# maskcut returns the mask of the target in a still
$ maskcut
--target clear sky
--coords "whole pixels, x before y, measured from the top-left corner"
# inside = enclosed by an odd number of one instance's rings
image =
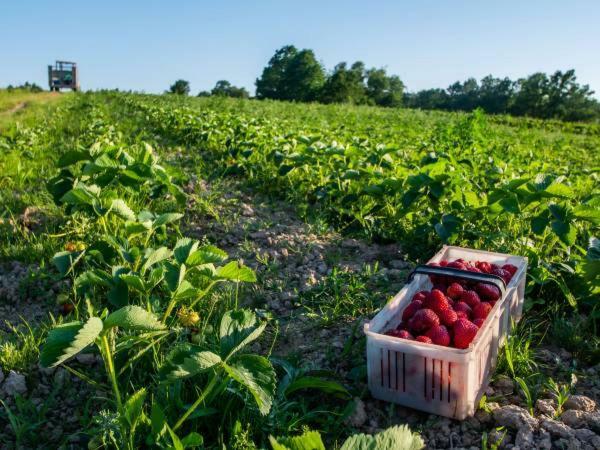
[[[479,79],[488,74],[516,78],[539,71],[574,68],[580,82],[588,84],[600,94],[600,0],[576,1],[538,0],[472,1],[449,0],[343,1],[201,1],[103,0],[99,1],[29,0],[0,0],[0,87],[31,80],[47,88],[47,65],[58,59],[78,62],[82,89],[117,88],[159,93],[163,91],[177,78],[190,81],[193,94],[212,88],[217,80],[226,79],[253,92],[255,79],[276,49],[287,44],[313,49],[328,71],[339,61],[362,60],[367,66],[384,67],[391,73],[399,75],[410,91],[432,87],[446,87],[453,82],[472,76]]]

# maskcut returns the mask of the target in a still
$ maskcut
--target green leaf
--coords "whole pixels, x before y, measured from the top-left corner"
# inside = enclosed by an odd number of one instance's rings
[[[245,309],[240,310],[233,310],[225,312],[221,320],[220,327],[220,352],[223,357],[227,357],[236,352],[244,346],[256,339],[261,335],[266,326],[266,322],[257,326],[256,316],[252,311]]]
[[[141,388],[129,397],[124,404],[124,416],[127,421],[132,429],[133,430],[138,422],[142,416],[142,412],[143,406],[147,393],[145,388]]]
[[[167,376],[170,380],[189,378],[204,372],[222,363],[222,360],[220,356],[210,351],[200,351],[198,352],[188,352],[187,354],[179,364],[174,364]]]
[[[186,272],[186,268],[185,264],[178,265],[171,262],[166,262],[164,265],[166,270],[165,273],[165,280],[167,281],[167,285],[170,291],[173,292],[177,290],[183,281],[185,277]]]
[[[114,213],[121,218],[132,222],[135,221],[136,217],[135,213],[131,209],[124,200],[120,199],[114,199],[111,204],[110,211]]]
[[[41,351],[40,362],[43,367],[53,367],[58,365],[75,355],[94,342],[102,331],[103,327],[102,321],[97,317],[92,317],[84,324],[78,321],[62,324],[57,326],[51,330]]]
[[[500,200],[499,204],[500,204],[504,211],[515,214],[518,214],[520,211],[519,203],[516,194],[509,194]]]
[[[249,390],[257,405],[261,414],[266,415],[270,411],[275,390],[276,382],[276,374],[270,362],[262,356],[250,354],[238,356],[233,364],[229,365],[225,364],[223,366],[229,375],[236,381]]]
[[[307,430],[302,435],[293,437],[280,437],[276,439],[272,436],[268,436],[273,450],[325,450],[325,447],[323,443],[319,432]]]
[[[144,273],[148,268],[157,263],[169,258],[171,255],[171,251],[166,247],[161,247],[157,249],[152,251],[148,255],[144,264],[142,267],[141,272]]]
[[[574,216],[582,220],[588,221],[595,225],[600,225],[600,208],[597,208],[586,205],[581,205],[574,208],[573,211]]]
[[[61,168],[69,166],[78,162],[88,160],[90,159],[90,155],[88,151],[83,150],[81,151],[69,151],[63,154],[59,159],[57,163],[57,167]]]
[[[573,198],[575,195],[574,191],[568,186],[561,183],[553,183],[545,189],[544,194],[552,197]]]
[[[139,276],[130,274],[124,274],[120,275],[120,279],[124,281],[128,286],[142,293],[146,292],[146,287],[143,280]]]
[[[256,276],[253,270],[248,267],[241,264],[237,261],[232,261],[227,264],[217,269],[217,275],[219,278],[226,279],[239,282],[256,282]]]
[[[64,194],[60,200],[63,203],[73,205],[91,205],[98,198],[91,193],[87,189],[81,188],[73,188]]]
[[[191,432],[181,440],[182,445],[183,443],[184,448],[193,447],[197,447],[202,446],[204,442],[201,434],[195,432]]]
[[[152,402],[152,407],[150,420],[152,436],[159,437],[163,435],[166,430],[167,423],[165,413],[159,405],[157,401]]]
[[[82,256],[82,253],[72,253],[67,251],[63,251],[55,254],[52,259],[53,264],[56,266],[60,273],[63,277],[70,273],[72,269]]]
[[[166,425],[168,431],[170,435],[173,445],[169,450],[185,450],[185,449],[181,441],[176,434],[171,428],[169,425]]]
[[[131,306],[126,306],[110,314],[104,321],[104,328],[108,329],[112,327],[119,327],[127,330],[146,331],[157,331],[162,330],[166,327],[160,322],[158,320],[154,314],[138,306],[130,305]]]
[[[294,166],[285,164],[284,164],[280,166],[278,170],[278,174],[281,176],[284,176],[294,169]]]
[[[576,239],[577,235],[576,228],[569,223],[565,222],[561,220],[553,220],[551,223],[551,227],[554,232],[560,239],[562,241],[569,246],[575,244]]]
[[[226,252],[214,246],[210,245],[204,245],[189,255],[185,263],[191,267],[196,266],[202,264],[215,263],[219,263],[225,261],[228,257]]]
[[[349,392],[339,383],[321,378],[309,376],[303,376],[292,381],[285,390],[286,397],[299,390],[308,389],[315,389],[330,394],[340,394],[344,396],[349,396]]]
[[[424,447],[424,443],[420,436],[412,432],[406,425],[390,427],[374,436],[362,434],[353,435],[345,441],[340,450],[419,450]]]
[[[190,254],[194,252],[198,246],[198,242],[193,240],[189,238],[183,238],[178,240],[174,249],[173,252],[175,259],[179,264],[184,264],[187,260]]]
[[[182,218],[184,214],[178,213],[164,213],[166,214],[162,214],[155,219],[152,224],[152,228],[157,228],[163,225],[174,222]]]

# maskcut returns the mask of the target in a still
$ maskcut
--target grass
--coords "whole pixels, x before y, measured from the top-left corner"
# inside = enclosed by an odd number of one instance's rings
[[[8,323],[6,324],[10,331],[9,333],[0,333],[0,367],[5,371],[15,370],[21,372],[28,371],[31,367],[36,365],[39,357],[39,349],[46,335],[46,327],[42,325],[34,328],[23,318],[23,324],[19,326]]]

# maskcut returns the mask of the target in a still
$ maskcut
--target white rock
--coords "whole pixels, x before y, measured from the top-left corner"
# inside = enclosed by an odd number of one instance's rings
[[[500,426],[505,426],[514,429],[519,430],[524,427],[532,431],[537,425],[537,420],[531,416],[527,410],[515,405],[507,405],[493,411],[493,416],[496,422]]]
[[[564,404],[564,410],[577,410],[591,412],[595,410],[596,405],[595,401],[588,397],[583,395],[571,395]]]
[[[536,446],[534,442],[534,438],[532,430],[527,426],[522,426],[518,431],[515,438],[515,445],[521,449],[526,450],[534,449]]]
[[[574,436],[574,430],[567,425],[558,421],[551,419],[542,419],[540,423],[541,427],[551,433],[552,435],[557,436],[564,438],[570,438]]]
[[[354,401],[355,407],[353,413],[348,417],[347,422],[355,427],[359,427],[365,424],[367,419],[367,415],[364,402],[359,398],[355,396]]]
[[[6,394],[14,397],[18,394],[22,395],[27,392],[27,388],[25,378],[23,375],[11,370],[8,375],[3,385],[3,389]]]
[[[555,409],[553,400],[549,399],[538,399],[536,402],[536,410],[541,414],[543,414],[549,417],[553,417],[556,411]]]

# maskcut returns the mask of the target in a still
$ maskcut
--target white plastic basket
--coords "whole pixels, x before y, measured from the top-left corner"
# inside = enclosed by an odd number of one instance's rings
[[[501,265],[509,263],[515,265],[517,269],[502,298],[496,302],[474,340],[467,349],[459,349],[395,338],[381,333],[400,324],[402,312],[417,291],[433,288],[427,275],[416,275],[364,328],[367,339],[368,384],[373,397],[428,412],[460,420],[474,414],[477,405],[488,384],[491,372],[495,366],[499,348],[503,345],[511,327],[511,321],[518,322],[522,313],[527,265],[527,258],[523,257],[445,245],[429,262],[462,258],[467,261],[485,261]]]

